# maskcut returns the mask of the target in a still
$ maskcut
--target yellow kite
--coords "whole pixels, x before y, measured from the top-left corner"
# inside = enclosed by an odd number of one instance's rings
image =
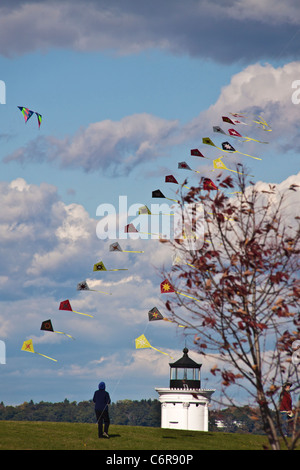
[[[222,160],[223,157],[220,157],[220,158],[213,160],[213,164],[214,168],[212,171],[215,171],[217,169],[222,169],[238,173],[239,174],[243,174],[243,173],[230,169],[226,167]],[[246,176],[250,176],[254,177],[254,175],[248,175]]]
[[[152,346],[151,345],[144,335],[143,333],[142,335],[135,339],[135,343],[136,349],[147,348],[151,348],[163,354],[168,355],[170,355]],[[170,357],[173,359],[171,355]]]
[[[93,271],[123,271],[128,270],[127,268],[109,269],[107,269],[102,261],[99,262],[93,265]]]
[[[33,346],[32,339],[31,339],[24,341],[21,350],[37,354],[49,359],[53,361],[57,362],[57,360],[40,353],[39,353],[35,351]]]

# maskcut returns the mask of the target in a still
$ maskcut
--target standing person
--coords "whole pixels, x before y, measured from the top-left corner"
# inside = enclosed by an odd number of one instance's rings
[[[283,386],[282,391],[280,395],[280,408],[279,408],[282,418],[282,427],[284,435],[286,436],[289,434],[288,430],[290,421],[293,416],[292,405],[292,400],[290,392],[290,388],[292,384],[290,382],[286,382]]]
[[[108,432],[110,421],[109,417],[108,406],[111,402],[109,393],[105,390],[106,386],[104,382],[100,382],[98,386],[98,390],[94,394],[93,401],[95,404],[95,410],[98,426],[98,437],[100,438],[104,437],[105,438],[109,438]],[[103,422],[104,424],[104,432],[103,429]]]

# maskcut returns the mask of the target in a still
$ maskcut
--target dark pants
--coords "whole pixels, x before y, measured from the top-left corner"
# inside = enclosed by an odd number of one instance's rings
[[[95,410],[98,426],[98,437],[102,437],[103,433],[103,422],[104,424],[104,432],[107,433],[108,433],[109,426],[110,422],[108,410],[107,406],[104,410]]]

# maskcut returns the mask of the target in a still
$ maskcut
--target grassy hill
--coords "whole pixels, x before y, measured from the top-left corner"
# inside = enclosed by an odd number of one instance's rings
[[[129,450],[147,450],[164,451],[169,450],[173,451],[184,450],[262,450],[264,446],[268,446],[267,439],[263,436],[249,434],[200,432],[158,428],[111,425],[109,431],[110,439],[97,439],[97,424],[83,423],[41,422],[23,421],[0,421],[0,450],[104,450],[108,451]]]

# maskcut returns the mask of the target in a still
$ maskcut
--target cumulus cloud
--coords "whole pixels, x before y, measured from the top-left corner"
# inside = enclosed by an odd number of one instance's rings
[[[255,137],[255,133],[260,140],[271,142],[273,151],[275,146],[287,149],[299,150],[299,127],[298,123],[299,105],[292,102],[293,94],[298,92],[292,86],[293,82],[300,76],[300,62],[290,62],[281,67],[275,67],[270,64],[254,64],[248,66],[240,72],[232,76],[230,83],[222,88],[218,100],[193,120],[186,125],[182,134],[192,139],[198,138],[203,128],[209,126],[210,132],[213,125],[219,125],[225,130],[230,127],[221,120],[222,116],[230,116],[229,112],[243,112],[247,118],[241,120],[247,122],[248,126],[240,125],[235,128],[242,134]],[[256,124],[250,120],[261,114],[271,128],[272,132],[257,131]],[[266,146],[263,150],[270,150]]]
[[[40,276],[54,279],[54,273],[58,283],[62,276],[72,268],[74,272],[83,267],[84,256],[79,254],[90,250],[95,237],[95,223],[88,215],[82,206],[74,204],[66,205],[59,199],[56,187],[43,183],[39,186],[27,183],[24,179],[18,178],[10,183],[0,182],[0,190],[2,205],[0,220],[1,251],[1,276],[10,278],[10,286],[8,290],[7,286],[8,282],[2,282],[1,287],[4,296],[11,292],[17,295],[33,281],[39,282]]]
[[[155,1],[150,3],[133,0],[127,1],[117,0],[112,3],[104,0],[92,0],[84,2],[78,0],[46,1],[10,2],[6,0],[1,3],[0,28],[0,53],[7,56],[54,48],[69,48],[80,51],[94,51],[113,50],[120,54],[132,54],[151,48],[161,48],[176,54],[189,54],[193,56],[208,58],[227,63],[237,60],[255,60],[268,57],[275,58],[279,56],[296,57],[298,53],[297,37],[299,20],[299,9],[296,0],[288,0],[283,3],[278,0],[269,0],[262,2],[258,0],[196,1],[188,0],[184,3],[178,0]],[[30,24],[30,35],[24,26]]]
[[[150,161],[158,157],[160,152],[170,144],[171,137],[178,127],[178,122],[166,120],[146,114],[133,115],[125,117],[119,121],[106,120],[90,124],[86,129],[80,129],[74,136],[61,139],[54,137],[40,137],[28,143],[26,147],[17,150],[5,158],[4,162],[18,161],[23,163],[27,161],[42,161],[46,159],[51,162],[58,160],[60,165],[65,168],[80,167],[86,172],[100,170],[107,174],[122,175],[127,174],[137,165],[145,160]]]

